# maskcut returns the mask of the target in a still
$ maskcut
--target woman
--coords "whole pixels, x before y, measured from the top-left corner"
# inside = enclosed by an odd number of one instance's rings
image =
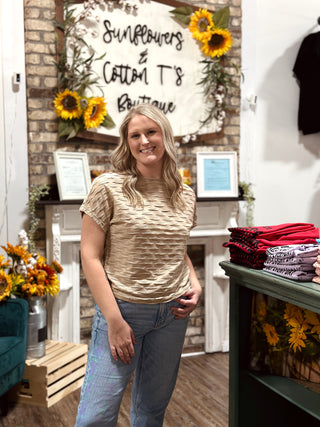
[[[194,310],[200,297],[201,288],[186,250],[190,230],[195,224],[195,196],[191,188],[182,184],[176,164],[173,133],[168,119],[158,108],[147,104],[139,104],[129,111],[120,128],[120,142],[113,155],[112,161],[115,172],[102,174],[94,180],[91,190],[80,209],[83,214],[81,246],[82,267],[96,304],[96,310],[85,378],[82,388],[76,426],[116,426],[119,409],[124,391],[134,372],[131,408],[131,426],[142,427],[162,427],[165,412],[175,385],[189,314]]]

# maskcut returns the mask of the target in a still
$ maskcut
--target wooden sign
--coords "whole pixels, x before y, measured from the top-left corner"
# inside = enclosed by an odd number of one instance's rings
[[[79,32],[82,32],[84,41],[95,50],[97,58],[104,54],[104,59],[94,62],[94,70],[99,77],[99,83],[106,101],[108,112],[117,126],[112,129],[98,128],[98,133],[106,136],[117,137],[119,133],[118,126],[130,108],[134,105],[147,102],[158,106],[167,116],[171,123],[176,137],[198,133],[205,139],[217,131],[215,119],[202,129],[200,122],[206,119],[209,106],[205,102],[202,86],[198,84],[200,80],[203,65],[199,62],[204,59],[198,43],[192,36],[187,27],[176,21],[170,11],[184,3],[173,1],[147,1],[129,0],[120,2],[110,1],[96,6],[91,15],[79,24]],[[83,11],[83,2],[77,2],[71,7],[76,8],[76,15]],[[99,89],[95,87],[93,95],[101,96]]]

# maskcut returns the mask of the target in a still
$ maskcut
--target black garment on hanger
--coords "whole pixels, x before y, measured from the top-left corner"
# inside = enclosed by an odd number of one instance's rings
[[[320,32],[309,34],[302,42],[294,66],[293,70],[300,83],[299,112],[298,113],[298,128],[304,135],[320,132]]]

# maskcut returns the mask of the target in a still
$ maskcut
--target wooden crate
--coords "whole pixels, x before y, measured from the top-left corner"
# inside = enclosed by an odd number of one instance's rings
[[[87,359],[88,346],[85,344],[77,344],[47,340],[45,356],[35,359],[27,359],[25,370],[22,382],[11,391],[10,395],[10,399],[14,401],[43,406],[47,407],[51,406],[70,393],[81,387],[84,377]]]

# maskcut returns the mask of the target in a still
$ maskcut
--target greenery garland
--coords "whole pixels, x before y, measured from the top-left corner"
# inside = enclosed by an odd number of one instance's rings
[[[252,189],[252,184],[243,181],[239,183],[240,190],[240,195],[242,196],[246,203],[246,226],[251,228],[254,224],[254,199],[255,201],[254,195]]]
[[[183,6],[170,11],[174,16],[174,18],[189,29],[193,36],[199,42],[200,47],[206,58],[200,62],[203,66],[203,76],[198,84],[203,86],[203,90],[206,100],[211,102],[207,116],[201,123],[200,129],[214,119],[217,121],[217,132],[221,131],[226,114],[226,104],[225,100],[229,87],[234,85],[232,78],[234,77],[228,70],[234,67],[238,73],[238,67],[227,58],[226,54],[230,50],[233,41],[230,33],[227,28],[229,23],[230,15],[230,11],[229,7],[225,7],[213,13],[205,9],[200,9],[194,12],[194,8],[187,6]]]
[[[29,196],[29,200],[27,204],[29,215],[29,225],[28,234],[29,250],[31,253],[35,252],[35,236],[40,220],[36,214],[36,204],[40,199],[49,194],[50,186],[43,184],[45,185],[32,186]]]
[[[64,18],[62,22],[56,21],[56,28],[64,33],[63,45],[55,65],[58,71],[58,92],[54,100],[55,112],[59,118],[58,135],[67,137],[67,139],[73,138],[80,132],[85,130],[92,129],[102,126],[108,129],[112,128],[116,125],[110,115],[108,114],[102,88],[98,84],[99,77],[93,70],[94,63],[103,59],[106,54],[96,57],[96,53],[92,47],[85,42],[85,35],[79,30],[79,24],[82,24],[82,31],[85,27],[86,22],[93,21],[91,12],[96,6],[96,2],[84,2],[82,12],[76,16],[76,8],[71,8],[72,2],[68,1],[64,3]],[[89,96],[89,92],[94,93],[93,87],[97,87],[100,91],[102,96]]]

